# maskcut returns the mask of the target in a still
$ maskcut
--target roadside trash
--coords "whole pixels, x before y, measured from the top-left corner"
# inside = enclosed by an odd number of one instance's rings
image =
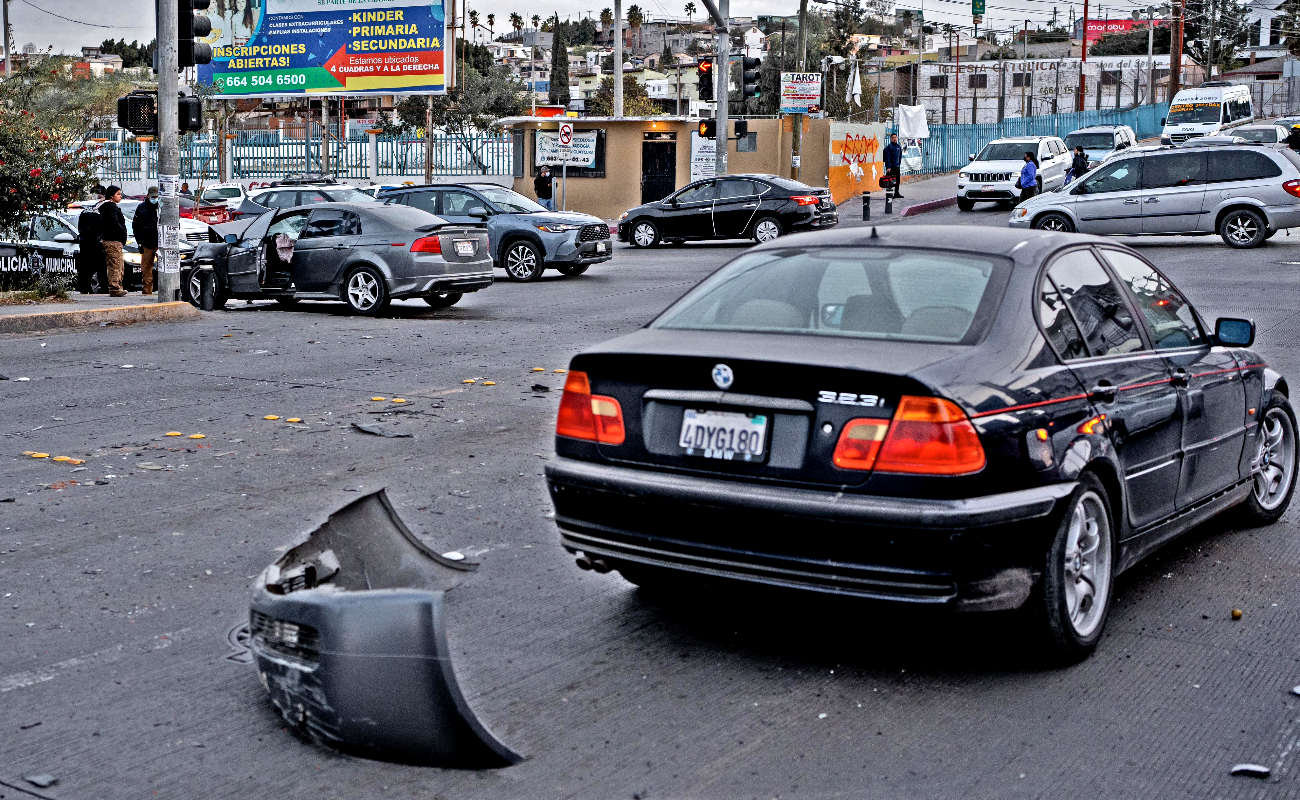
[[[1300,696],[1300,685],[1291,688],[1292,693],[1295,695]],[[0,500],[0,502],[13,502],[12,497],[8,500]]]
[[[9,380],[9,378],[7,376],[0,374],[0,380]]]
[[[294,417],[286,418],[286,422],[291,423],[299,423],[302,421],[301,418]]]
[[[141,462],[136,465],[136,467],[141,469],[155,471],[167,469],[163,466],[152,462]]]
[[[293,545],[258,577],[251,602],[249,646],[270,699],[285,719],[318,742],[358,755],[403,763],[467,769],[499,768],[517,763],[523,758],[498,740],[475,716],[456,683],[446,631],[443,596],[479,565],[446,559],[422,544],[398,517],[382,489],[350,502]]]
[[[404,398],[393,398],[391,402],[397,404],[404,404],[408,401]]]
[[[6,498],[0,498],[0,503],[16,503],[16,497],[8,497]]]
[[[493,381],[484,381],[482,385],[487,386],[493,386],[497,384]]]
[[[163,435],[170,437],[178,437],[183,435],[183,433],[179,431],[169,431]]]
[[[43,721],[36,721],[28,723],[19,725],[21,730],[28,730],[36,727],[41,725]]]
[[[476,379],[465,379],[461,381],[464,384],[474,384],[476,381]]]
[[[531,391],[540,393],[543,392],[550,392],[550,387],[540,384],[535,384],[531,386]]]
[[[206,438],[204,434],[196,433],[189,436],[186,438],[193,439],[201,439]]]
[[[275,415],[267,415],[262,418],[265,420],[269,420],[273,421],[279,419],[279,416]]]
[[[120,365],[122,369],[133,369],[134,365],[129,364]]]
[[[23,776],[24,780],[40,788],[47,788],[57,783],[58,779],[52,775],[48,774],[35,774]]]
[[[535,367],[530,371],[535,372],[543,372],[546,370],[542,367]]]
[[[30,378],[26,377],[20,377],[13,380],[20,382],[25,382],[30,381]]]
[[[818,719],[826,719],[828,716],[828,714],[823,712],[818,714]]]
[[[413,434],[396,431],[387,427],[373,424],[352,422],[352,427],[360,431],[373,435],[389,438],[413,438]]]
[[[465,560],[465,555],[458,551],[450,551],[441,555],[442,557],[452,561],[461,561]]]
[[[381,402],[387,399],[382,396],[374,396],[369,399],[374,402]]]
[[[36,459],[41,459],[48,458],[50,454],[41,452],[31,452],[30,457]]]
[[[1242,763],[1234,766],[1231,771],[1231,775],[1250,777],[1261,779],[1266,779],[1270,776],[1271,772],[1269,768],[1263,765],[1248,763]]]
[[[1233,609],[1231,613],[1232,620],[1241,620],[1243,616],[1243,612],[1239,609]]]

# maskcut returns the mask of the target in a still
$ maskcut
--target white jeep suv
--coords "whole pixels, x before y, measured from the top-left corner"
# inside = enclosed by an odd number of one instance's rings
[[[961,211],[971,211],[976,201],[1019,202],[1021,192],[1015,186],[1024,165],[1024,154],[1031,151],[1037,153],[1039,186],[1039,191],[1052,191],[1064,184],[1065,174],[1071,163],[1071,158],[1062,140],[1056,136],[1002,137],[987,144],[980,153],[970,155],[970,164],[960,171],[957,183],[958,206]]]

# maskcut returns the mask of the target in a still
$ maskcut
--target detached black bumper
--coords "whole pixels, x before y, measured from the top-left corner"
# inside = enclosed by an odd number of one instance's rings
[[[1037,578],[1045,549],[1054,532],[1060,503],[1076,489],[1071,482],[963,500],[932,500],[846,494],[820,490],[758,485],[561,459],[545,467],[563,547],[616,562],[628,561],[730,579],[868,598],[947,605],[969,610],[1013,609],[1023,603]]]

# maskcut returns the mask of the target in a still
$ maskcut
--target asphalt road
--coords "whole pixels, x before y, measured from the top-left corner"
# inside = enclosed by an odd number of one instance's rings
[[[240,303],[195,322],[0,338],[0,372],[15,380],[0,381],[0,501],[0,559],[0,798],[359,798],[1300,797],[1300,699],[1289,691],[1300,682],[1300,553],[1295,510],[1274,527],[1244,532],[1209,523],[1123,576],[1105,638],[1093,658],[1065,670],[1040,669],[1008,616],[923,614],[890,607],[789,596],[650,598],[616,576],[581,572],[559,547],[542,478],[564,366],[580,347],[638,327],[742,246],[691,245],[648,252],[619,249],[615,260],[573,280],[551,275],[531,286],[501,283],[444,312],[404,303],[386,320],[345,317],[341,305],[304,305],[292,312]],[[246,619],[250,581],[294,539],[361,492],[383,486],[406,522],[438,551],[460,550],[483,563],[480,571],[449,595],[451,638],[461,685],[483,721],[528,760],[505,770],[474,773],[401,766],[337,755],[289,733],[227,635]],[[1235,253],[1215,239],[1133,240],[1209,314],[1246,314],[1259,321],[1259,350],[1286,375],[1300,375],[1300,238],[1280,235],[1259,251]],[[949,210],[895,223],[1004,224],[1006,212]],[[349,423],[380,420],[415,436],[389,440],[354,431]],[[1244,760],[1274,768],[1268,783],[1228,774]],[[21,456],[26,449],[85,460],[84,467]],[[51,773],[59,783],[40,790],[22,778]]]

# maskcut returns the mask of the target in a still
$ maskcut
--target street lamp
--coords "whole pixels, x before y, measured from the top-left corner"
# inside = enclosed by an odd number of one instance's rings
[[[1170,7],[1167,3],[1159,7],[1149,6],[1145,9],[1136,10],[1132,12],[1132,19],[1139,22],[1145,14],[1148,26],[1148,104],[1155,104],[1155,90],[1153,56],[1154,22],[1157,13],[1162,15],[1170,11]]]

